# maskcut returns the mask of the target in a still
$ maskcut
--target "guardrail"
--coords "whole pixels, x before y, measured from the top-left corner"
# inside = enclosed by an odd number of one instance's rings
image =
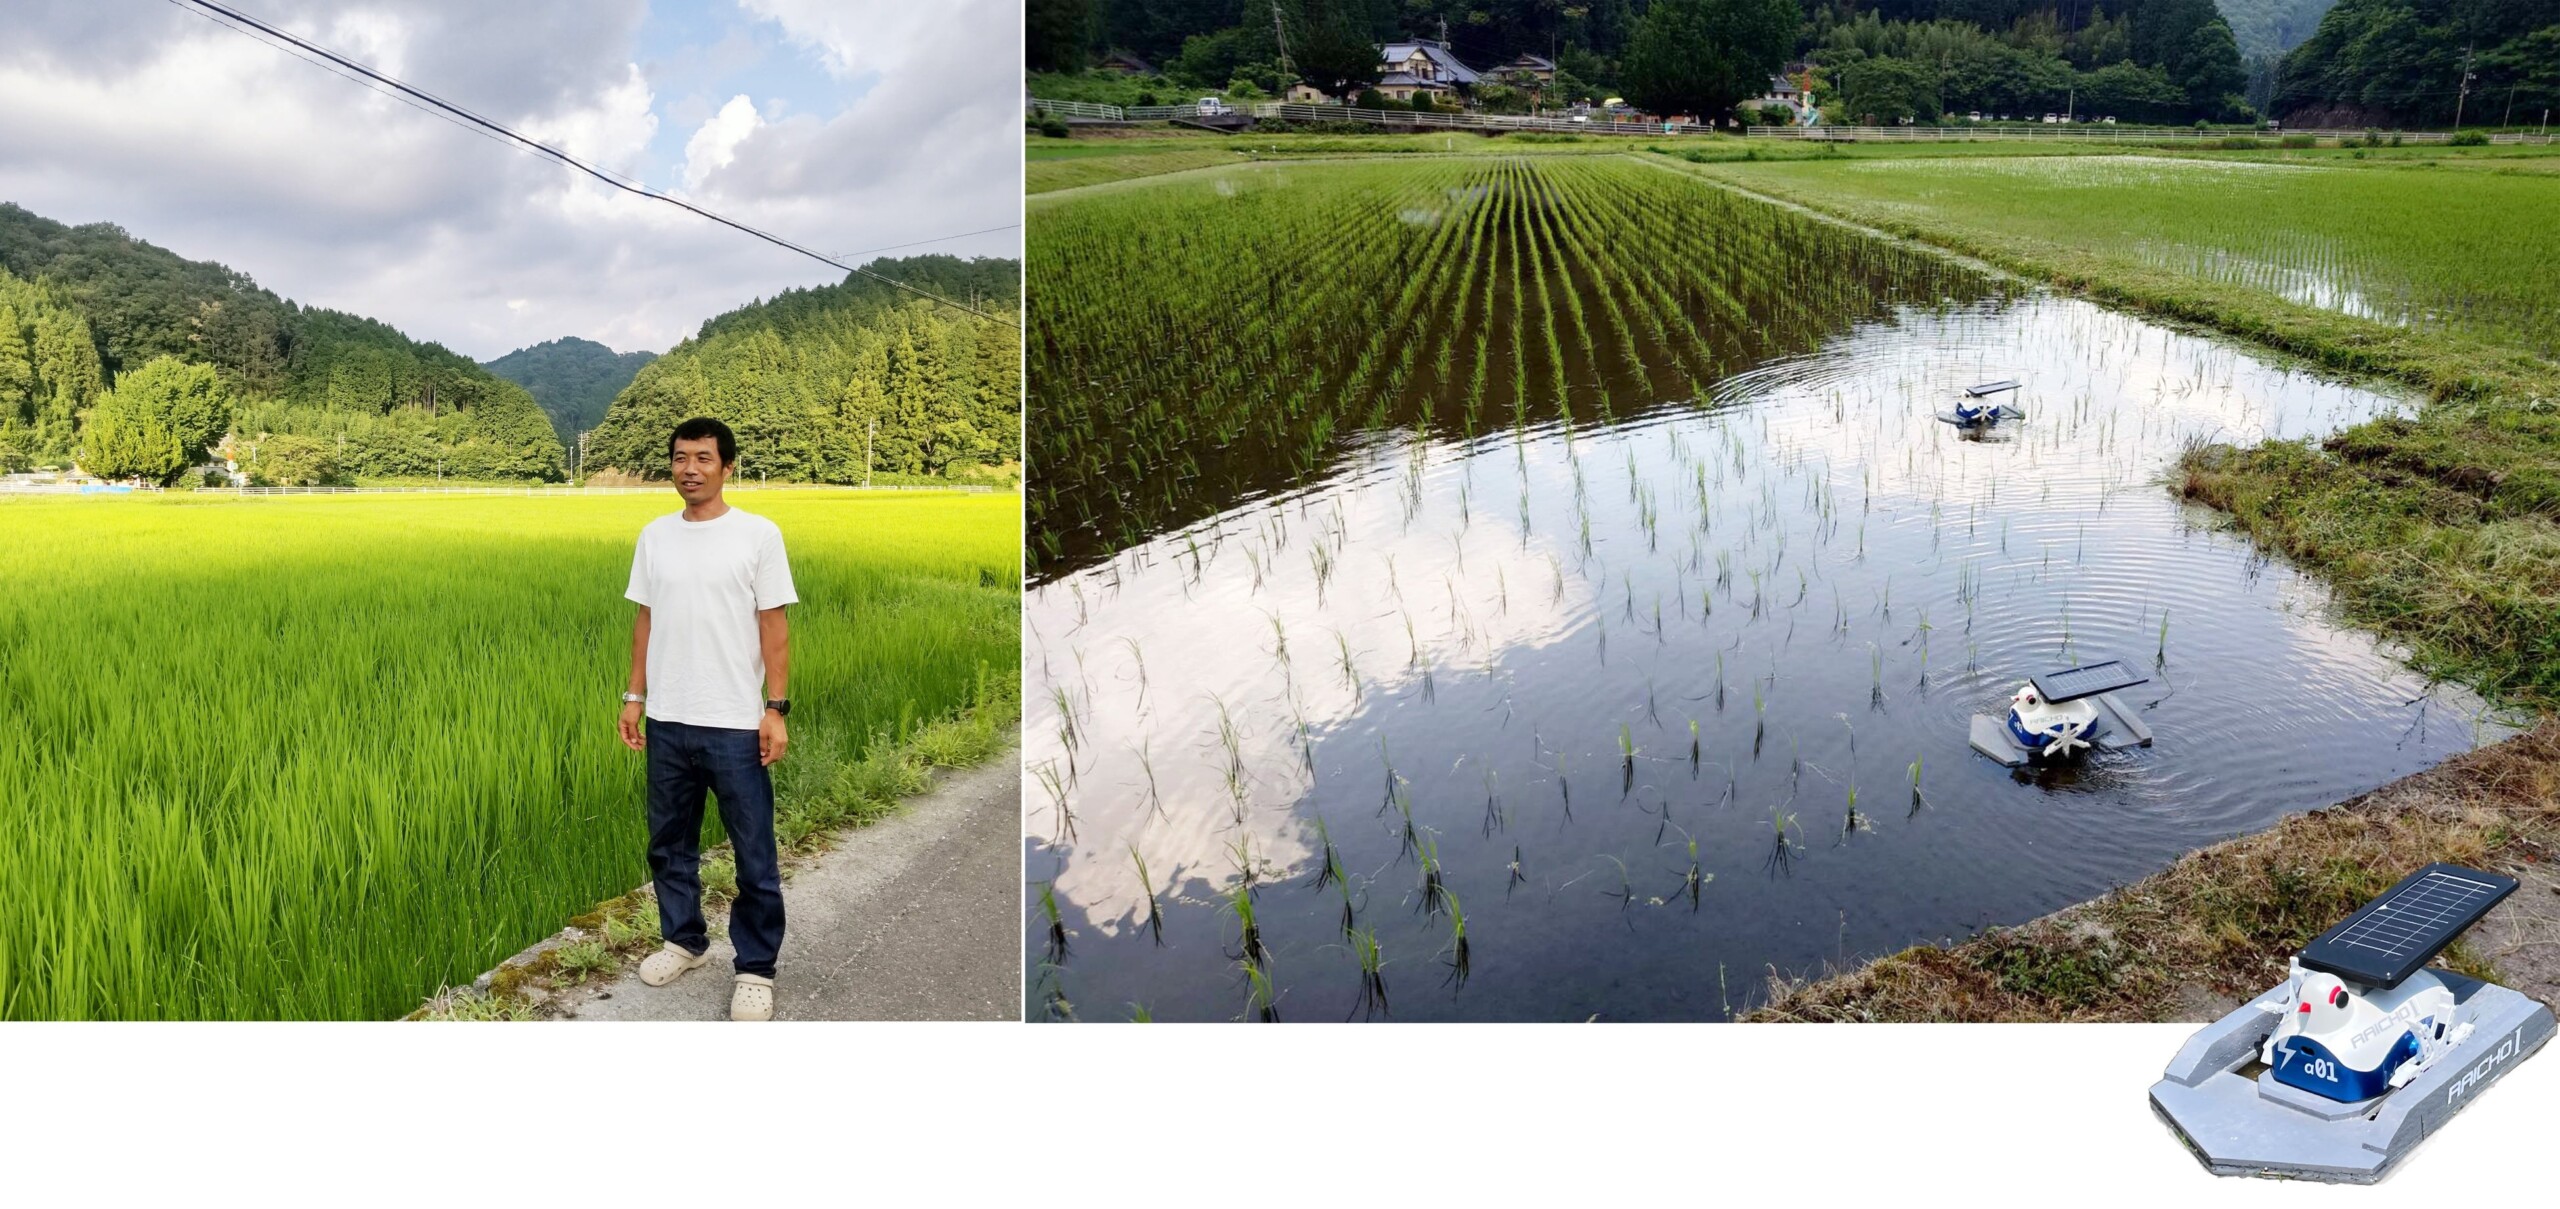
[[[2199,141],[2243,137],[2268,139],[2307,134],[2323,139],[2361,141],[2369,135],[2410,145],[2448,143],[2455,132],[2366,129],[2304,129],[2265,131],[2243,127],[2184,127],[2117,125],[2077,122],[2046,125],[1928,126],[1756,126],[1744,128],[1747,137],[1823,141]],[[1463,130],[1506,130],[1657,137],[1710,133],[1714,128],[1703,124],[1623,121],[1398,109],[1376,110],[1325,104],[1264,102],[1249,106],[1251,116],[1296,122],[1354,122],[1391,127]],[[1031,99],[1034,111],[1105,120],[1153,121],[1198,115],[1195,105],[1126,107],[1093,103]],[[2560,134],[2501,132],[2487,135],[2492,144],[2551,144]]]
[[[2305,135],[2321,139],[2361,142],[2369,135],[2385,140],[2397,139],[2406,144],[2442,144],[2451,141],[2454,132],[2389,130],[2360,128],[2259,130],[2250,128],[2131,126],[2090,123],[2014,126],[1754,126],[1746,129],[1747,137],[1820,141],[2121,141],[2145,142],[2212,141],[2233,138],[2275,139]],[[2496,144],[2549,143],[2555,136],[2509,132],[2488,134],[2489,141]]]
[[[1028,105],[1032,111],[1059,115],[1065,117],[1080,117],[1107,120],[1124,120],[1124,108],[1116,105],[1069,101],[1055,101],[1035,98],[1029,100]]]

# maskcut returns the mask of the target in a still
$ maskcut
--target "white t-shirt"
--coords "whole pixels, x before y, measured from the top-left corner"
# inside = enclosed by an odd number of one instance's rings
[[[727,729],[756,729],[763,713],[764,671],[757,612],[798,602],[779,529],[770,520],[734,507],[711,520],[691,523],[675,512],[648,523],[639,534],[626,597],[650,609],[651,623],[646,656],[646,716],[653,720]]]

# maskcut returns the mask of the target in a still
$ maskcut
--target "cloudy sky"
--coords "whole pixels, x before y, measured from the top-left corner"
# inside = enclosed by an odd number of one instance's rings
[[[711,316],[785,288],[829,283],[841,273],[658,202],[635,197],[396,101],[164,0],[5,0],[0,40],[0,198],[67,223],[109,222],[189,258],[221,261],[296,302],[358,312],[482,360],[561,335],[662,352]],[[1019,0],[227,0],[226,4],[610,169],[829,254],[851,253],[1020,222]],[[887,252],[1019,256],[1019,228]]]

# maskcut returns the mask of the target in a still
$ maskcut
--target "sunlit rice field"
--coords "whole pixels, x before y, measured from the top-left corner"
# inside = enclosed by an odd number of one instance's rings
[[[1041,210],[1029,233],[1030,438],[1036,471],[1027,509],[1034,564],[1044,575],[1128,545],[1157,527],[1198,519],[1211,504],[1287,487],[1328,466],[1338,434],[1395,427],[1472,437],[1565,418],[1596,422],[1670,398],[1704,398],[1707,384],[1771,354],[1808,349],[1847,318],[1885,314],[1892,300],[1982,298],[2005,288],[1948,262],[1726,192],[1622,156],[1265,165],[1084,197]]]
[[[642,759],[614,738],[633,610],[622,596],[637,528],[680,503],[667,495],[557,498],[0,499],[0,786],[0,1018],[378,1018],[404,1013],[441,985],[465,981],[592,904],[643,882]],[[737,505],[772,517],[784,530],[803,603],[792,610],[795,744],[858,747],[966,705],[985,670],[1010,668],[1018,655],[1018,496],[772,491],[736,493]]]
[[[2387,166],[2319,166],[2262,161],[2123,156],[1860,160],[1715,165],[1705,170],[1749,186],[1774,189],[1793,197],[1982,234],[2021,237],[2147,267],[2258,290],[2287,301],[2388,323],[2451,330],[2553,356],[2560,350],[2560,191],[2546,175],[2395,164]]]
[[[2411,671],[2399,650],[2340,624],[2319,584],[2226,532],[2163,486],[2179,452],[2203,441],[2301,440],[2412,409],[2414,399],[2009,281],[1637,159],[1264,166],[1094,191],[1034,211],[1031,379],[1038,575],[1025,603],[1026,1010],[1051,1020],[1720,1019],[1751,1010],[1769,982],[2043,914],[2158,870],[2184,852],[2365,791],[2507,733],[2477,696]],[[1968,733],[2030,674],[2120,658],[2149,678],[2125,696],[2157,741],[2014,772],[1973,752]],[[2008,380],[2023,415],[1986,432],[1938,421],[1966,386]]]

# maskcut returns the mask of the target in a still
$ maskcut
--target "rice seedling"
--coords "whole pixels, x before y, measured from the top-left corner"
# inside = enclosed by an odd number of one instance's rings
[[[1247,985],[1247,1018],[1256,1023],[1281,1023],[1281,1018],[1277,1005],[1279,993],[1266,970],[1261,966],[1249,963],[1240,963]]]
[[[598,726],[595,702],[617,694],[627,667],[632,606],[619,599],[639,526],[673,509],[673,495],[546,498],[380,496],[232,500],[172,493],[164,499],[21,499],[0,503],[0,548],[14,565],[46,568],[0,589],[0,814],[12,839],[0,864],[0,1017],[50,1019],[397,1018],[646,879],[636,833],[643,761]],[[893,746],[982,699],[1011,725],[1021,657],[1014,500],[1007,496],[735,491],[732,500],[783,528],[803,602],[792,610],[794,753],[777,771],[780,833],[836,809],[832,777],[794,778],[829,749],[848,759]]]
[[[1773,809],[1771,818],[1772,844],[1767,863],[1773,869],[1783,872],[1789,868],[1795,856],[1802,852],[1801,842],[1790,840],[1789,834],[1792,830],[1802,835],[1794,814]]]
[[[1155,885],[1143,856],[1133,843],[1128,850],[1135,866],[1141,892],[1145,899],[1146,909],[1145,923],[1157,948],[1164,945],[1161,913],[1158,908]],[[1054,891],[1046,891],[1054,897]]]
[[[1390,1014],[1386,990],[1382,975],[1383,960],[1381,947],[1374,929],[1358,929],[1348,934],[1361,974],[1361,986],[1354,1010],[1366,1021],[1373,1014]]]
[[[1039,902],[1045,929],[1045,944],[1042,960],[1044,964],[1053,967],[1062,966],[1069,953],[1068,933],[1063,921],[1062,911],[1057,901],[1054,881],[1042,883]]]
[[[1445,882],[1445,873],[1440,860],[1436,838],[1425,833],[1414,846],[1419,872],[1419,882],[1417,894],[1417,909],[1427,916],[1436,916],[1446,907],[1449,897]]]
[[[1451,938],[1446,950],[1450,955],[1450,971],[1449,984],[1454,989],[1463,989],[1471,971],[1470,943],[1468,939],[1465,915],[1456,894],[1443,891],[1443,895],[1451,929]]]
[[[1268,965],[1270,956],[1263,939],[1249,880],[1241,880],[1223,893],[1227,911],[1235,918],[1238,929],[1238,950],[1230,957],[1257,971]]]
[[[1313,820],[1317,835],[1320,858],[1318,872],[1310,884],[1312,888],[1320,890],[1329,884],[1344,879],[1338,851],[1322,815],[1317,815]]]

